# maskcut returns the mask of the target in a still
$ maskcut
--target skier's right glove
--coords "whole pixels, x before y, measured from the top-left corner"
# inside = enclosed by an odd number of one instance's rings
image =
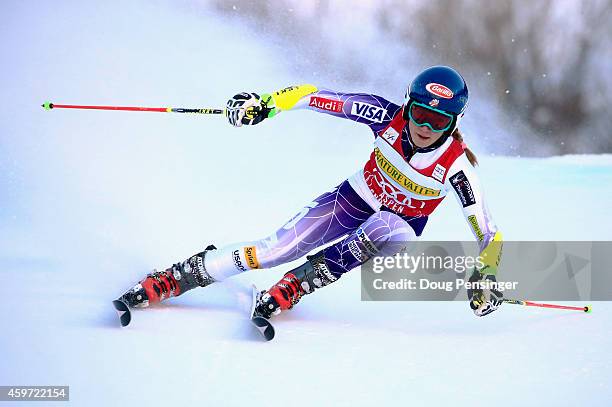
[[[470,307],[473,311],[475,315],[481,317],[489,314],[495,311],[503,303],[503,294],[498,290],[491,288],[479,289],[481,288],[471,288],[466,291],[470,302]],[[496,278],[495,275],[485,273],[488,267],[486,267],[482,270],[475,269],[469,280],[470,283],[487,283],[496,282]]]
[[[226,115],[230,124],[236,127],[244,125],[254,125],[259,123],[268,117],[272,117],[275,110],[274,102],[271,96],[267,94],[262,95],[262,97],[255,93],[243,92],[235,95],[227,101],[226,108]]]

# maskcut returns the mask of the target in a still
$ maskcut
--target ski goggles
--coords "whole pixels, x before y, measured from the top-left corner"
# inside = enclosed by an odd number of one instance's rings
[[[427,126],[434,132],[443,132],[449,129],[453,123],[454,119],[453,115],[418,102],[412,101],[408,107],[404,109],[404,119],[410,119],[418,126]],[[406,110],[408,111],[408,115],[406,115]]]

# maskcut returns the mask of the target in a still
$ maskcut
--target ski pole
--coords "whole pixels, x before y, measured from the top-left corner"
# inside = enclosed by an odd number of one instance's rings
[[[547,308],[582,311],[586,313],[592,313],[592,306],[590,305],[580,307],[576,306],[568,306],[552,304],[540,303],[533,302],[529,301],[509,299],[503,299],[504,304],[505,303],[517,305],[529,306]]]
[[[225,113],[225,109],[211,108],[185,108],[159,107],[140,107],[118,106],[98,106],[76,105],[71,105],[55,104],[50,102],[46,102],[41,105],[44,109],[48,110],[60,108],[67,109],[78,109],[101,110],[137,111],[156,112],[183,113],[206,114],[220,115]]]

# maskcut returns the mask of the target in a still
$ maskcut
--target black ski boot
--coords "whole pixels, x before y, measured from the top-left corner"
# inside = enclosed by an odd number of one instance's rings
[[[278,315],[281,311],[281,307],[273,296],[268,292],[268,291],[264,290],[258,293],[257,292],[255,307],[253,314],[253,316],[260,316],[269,319],[274,315]]]
[[[197,287],[204,287],[216,281],[207,273],[204,267],[204,260],[207,252],[217,248],[213,245],[209,245],[203,252],[199,253],[180,263],[175,264],[164,271],[156,271],[147,275],[144,279],[122,295],[118,300],[124,303],[131,308],[138,307],[143,308],[171,297],[175,297]]]

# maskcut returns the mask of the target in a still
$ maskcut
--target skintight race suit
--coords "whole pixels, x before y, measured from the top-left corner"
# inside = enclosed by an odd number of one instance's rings
[[[357,93],[341,93],[318,89],[311,85],[299,85],[262,96],[273,108],[266,117],[271,117],[281,111],[295,109],[306,109],[346,119],[369,126],[374,136],[373,151],[363,167],[333,189],[316,197],[279,229],[263,239],[231,244],[218,249],[213,246],[164,271],[151,274],[126,294],[130,306],[146,306],[199,286],[204,286],[253,269],[265,269],[293,261],[337,239],[341,240],[306,257],[305,263],[286,273],[282,279],[263,294],[264,307],[261,311],[267,317],[293,307],[304,295],[336,281],[345,273],[359,266],[376,255],[392,256],[421,235],[429,216],[450,192],[457,198],[467,222],[479,244],[486,267],[496,269],[502,245],[493,245],[502,239],[487,209],[476,172],[466,157],[462,143],[449,136],[443,137],[430,148],[416,148],[411,142],[407,123],[402,114],[403,107],[376,95]],[[142,293],[143,287],[147,295],[135,298],[136,293]]]

